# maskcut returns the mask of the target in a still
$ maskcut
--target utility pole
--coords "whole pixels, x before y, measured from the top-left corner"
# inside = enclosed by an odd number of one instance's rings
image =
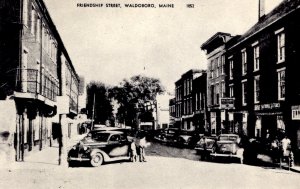
[[[95,129],[94,128],[94,119],[95,105],[95,94],[94,92],[93,100],[93,104],[92,117],[92,121],[91,130]]]

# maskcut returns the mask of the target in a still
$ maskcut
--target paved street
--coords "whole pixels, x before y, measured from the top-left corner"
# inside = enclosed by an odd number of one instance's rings
[[[184,158],[186,159],[198,161],[200,157],[197,155],[195,150],[193,149],[182,148],[170,146],[169,145],[161,144],[157,142],[151,142],[151,144],[146,150],[147,155],[152,156],[172,157],[177,158]]]
[[[273,169],[267,169],[263,168],[237,164],[224,164],[194,161],[185,159],[160,157],[150,156],[147,163],[136,163],[124,162],[104,165],[98,168],[87,167],[73,168],[66,168],[55,166],[50,166],[46,169],[41,169],[34,167],[28,170],[23,169],[19,169],[8,171],[1,170],[0,177],[0,188],[299,188],[300,182],[300,178],[299,174],[283,170]]]
[[[299,188],[300,182],[300,174],[284,170],[245,165],[234,163],[217,163],[198,161],[198,156],[191,150],[170,147],[153,143],[147,150],[148,155],[147,162],[142,163],[121,162],[106,164],[98,168],[80,166],[82,167],[69,168],[57,166],[56,162],[57,148],[50,148],[45,150],[49,155],[44,159],[53,159],[49,162],[43,162],[42,151],[38,161],[28,157],[27,162],[19,163],[12,169],[0,169],[0,188],[99,188]]]

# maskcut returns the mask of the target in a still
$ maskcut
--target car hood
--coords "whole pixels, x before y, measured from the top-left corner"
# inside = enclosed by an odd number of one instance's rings
[[[192,137],[189,135],[180,135],[179,137],[184,138],[182,139],[187,140]]]

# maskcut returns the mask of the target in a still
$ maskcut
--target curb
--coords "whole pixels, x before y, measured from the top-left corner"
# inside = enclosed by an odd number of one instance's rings
[[[300,173],[300,170],[296,169],[292,167],[290,167],[290,168],[286,166],[282,166],[281,168],[286,170],[291,171],[298,173]]]

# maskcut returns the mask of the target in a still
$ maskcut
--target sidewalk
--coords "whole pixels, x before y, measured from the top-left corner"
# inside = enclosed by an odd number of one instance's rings
[[[270,166],[276,167],[281,167],[282,169],[289,170],[295,172],[300,173],[300,167],[299,165],[295,165],[289,168],[289,166],[285,163],[284,163],[280,166],[280,164],[278,163],[273,163],[273,162],[270,156],[269,156],[265,154],[258,154],[257,159],[263,163],[264,163]]]
[[[51,169],[64,168],[68,167],[67,160],[67,155],[68,149],[69,149],[85,136],[85,134],[83,135],[74,136],[72,139],[68,139],[64,145],[65,146],[65,150],[62,154],[61,159],[61,165],[59,165],[59,150],[58,145],[54,145],[51,147],[45,147],[40,151],[34,151],[30,152],[27,156],[24,157],[24,161],[22,162],[13,162],[4,166],[0,167],[2,169],[6,169],[10,170],[17,169],[23,169],[30,170],[35,169],[42,170]]]

